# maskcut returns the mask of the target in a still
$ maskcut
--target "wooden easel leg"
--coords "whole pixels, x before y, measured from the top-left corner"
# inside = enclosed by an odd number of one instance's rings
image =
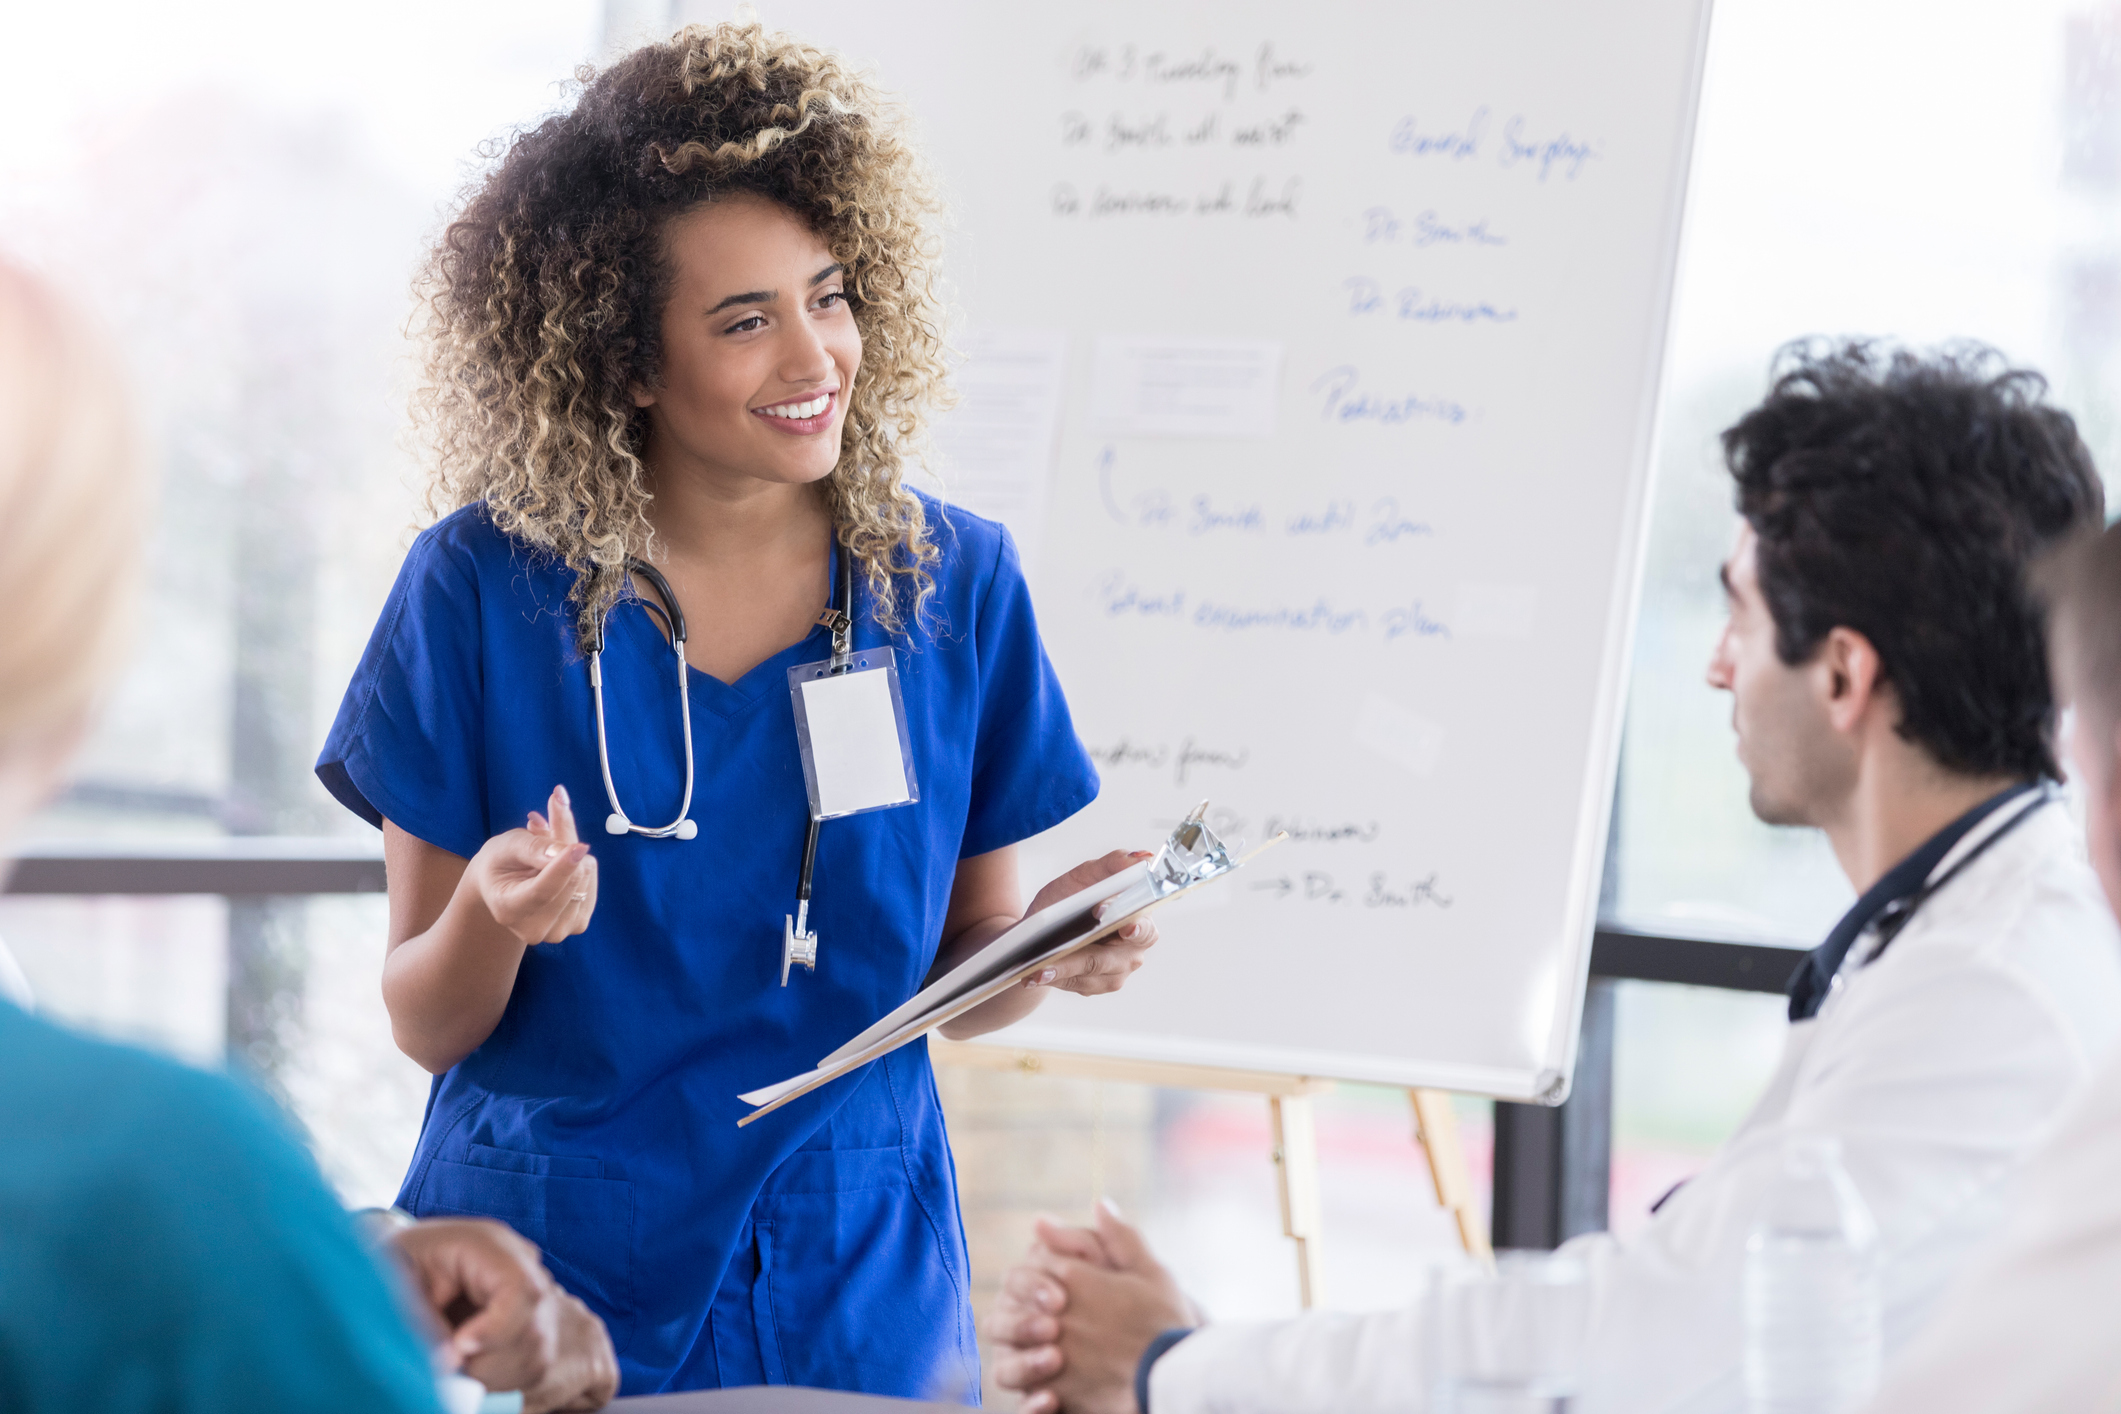
[[[1322,1303],[1320,1199],[1315,1124],[1309,1096],[1269,1096],[1277,1183],[1285,1234],[1296,1243],[1301,1306],[1307,1310]]]
[[[1409,1090],[1415,1121],[1415,1137],[1425,1150],[1438,1203],[1453,1213],[1464,1250],[1477,1259],[1492,1260],[1492,1250],[1486,1226],[1477,1207],[1454,1108],[1448,1093],[1425,1089]]]

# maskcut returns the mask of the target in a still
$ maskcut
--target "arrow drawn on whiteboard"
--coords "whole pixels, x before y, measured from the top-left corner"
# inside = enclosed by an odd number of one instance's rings
[[[1100,493],[1108,513],[1114,521],[1127,525],[1128,519],[1119,505],[1113,490],[1111,474],[1115,458],[1115,449],[1108,445],[1100,453],[1098,467]]]
[[[1284,899],[1301,889],[1301,901],[1311,903],[1338,904],[1344,902],[1347,896],[1336,884],[1332,874],[1314,870],[1304,872],[1300,882],[1288,876],[1262,880],[1251,885],[1253,891],[1273,891],[1276,900]]]

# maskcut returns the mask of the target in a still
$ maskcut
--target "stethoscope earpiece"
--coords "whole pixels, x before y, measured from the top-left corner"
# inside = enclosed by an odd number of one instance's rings
[[[629,833],[631,826],[625,816],[616,812],[607,816],[605,827],[607,834],[615,836],[622,836]]]
[[[695,820],[688,818],[681,821],[677,826],[674,837],[682,841],[688,841],[694,839],[697,835],[699,829]]]

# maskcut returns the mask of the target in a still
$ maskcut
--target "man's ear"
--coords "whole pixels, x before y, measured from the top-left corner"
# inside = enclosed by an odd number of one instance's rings
[[[654,404],[657,400],[654,392],[643,385],[636,383],[631,386],[630,391],[634,405],[638,408],[645,408]]]
[[[1847,627],[1837,626],[1824,639],[1814,659],[1829,719],[1836,731],[1851,732],[1859,727],[1868,713],[1878,709],[1891,710],[1889,685],[1882,678],[1880,657],[1867,636]]]

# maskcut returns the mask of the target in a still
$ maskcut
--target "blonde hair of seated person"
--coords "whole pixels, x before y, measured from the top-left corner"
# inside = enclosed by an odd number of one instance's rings
[[[115,357],[85,319],[38,278],[0,256],[0,840],[11,834],[51,788],[124,653],[141,573],[146,490],[134,429]]]

